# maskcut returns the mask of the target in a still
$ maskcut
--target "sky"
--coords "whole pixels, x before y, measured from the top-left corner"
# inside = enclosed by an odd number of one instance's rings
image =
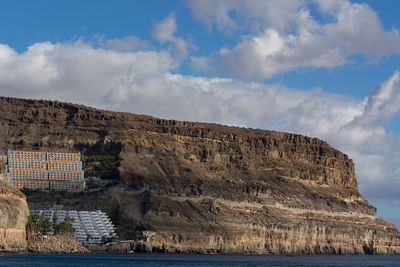
[[[343,0],[194,0],[101,1],[4,0],[0,12],[0,95],[4,96],[65,101],[104,109],[150,115],[167,119],[207,122],[297,133],[326,140],[329,144],[347,154],[354,160],[360,191],[369,202],[378,208],[378,216],[394,223],[400,228],[400,18],[400,0],[367,1]]]

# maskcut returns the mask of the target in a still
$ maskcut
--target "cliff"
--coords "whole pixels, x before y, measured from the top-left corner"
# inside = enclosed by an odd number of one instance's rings
[[[27,242],[26,241],[25,226],[27,221],[28,213],[28,207],[24,195],[18,190],[6,183],[0,180],[0,252],[17,252],[26,251]]]
[[[376,210],[359,194],[353,161],[344,154],[318,139],[293,134],[201,123],[183,122],[159,119],[147,116],[104,111],[78,105],[51,101],[18,99],[2,97],[0,101],[0,127],[5,130],[0,132],[0,149],[66,150],[82,152],[86,174],[98,176],[87,157],[97,155],[110,155],[118,169],[113,178],[88,178],[89,192],[83,193],[49,192],[31,192],[27,198],[31,208],[48,208],[54,204],[62,204],[68,208],[89,210],[100,209],[108,213],[117,226],[121,238],[138,240],[134,250],[175,252],[278,253],[392,254],[400,252],[400,234],[394,225],[375,217]]]

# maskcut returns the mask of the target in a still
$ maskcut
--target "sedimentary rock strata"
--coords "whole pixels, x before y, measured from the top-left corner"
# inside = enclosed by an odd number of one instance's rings
[[[375,217],[377,211],[359,194],[353,161],[344,154],[320,139],[293,134],[208,124],[164,120],[146,116],[97,110],[88,107],[58,102],[4,98],[0,98],[0,126],[5,130],[0,133],[0,149],[68,150],[82,152],[84,161],[90,155],[113,155],[118,162],[119,176],[113,181],[93,182],[89,192],[83,194],[63,193],[33,193],[28,196],[28,201],[32,208],[48,208],[54,204],[62,204],[68,208],[81,209],[100,209],[106,211],[117,225],[122,238],[138,240],[134,246],[137,251],[256,253],[282,253],[391,254],[400,252],[400,235],[395,226]]]

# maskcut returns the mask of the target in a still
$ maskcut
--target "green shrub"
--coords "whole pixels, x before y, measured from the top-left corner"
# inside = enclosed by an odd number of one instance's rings
[[[60,223],[55,226],[55,234],[71,234],[75,232],[76,230],[73,226],[72,224],[75,220],[76,219],[66,216],[63,222]]]
[[[26,227],[26,232],[28,237],[37,236],[41,236],[47,234],[50,230],[52,226],[52,222],[48,219],[45,219],[43,215],[37,214],[33,215],[29,215],[28,217],[28,221]]]
[[[101,178],[102,179],[112,179],[119,178],[119,170],[118,172],[119,163],[115,157],[110,155],[98,155],[96,156],[90,156],[87,161],[95,163],[94,170],[95,175]]]

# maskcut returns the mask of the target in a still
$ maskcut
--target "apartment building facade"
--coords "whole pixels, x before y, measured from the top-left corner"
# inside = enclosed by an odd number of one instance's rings
[[[33,189],[39,189],[61,191],[69,191],[76,192],[83,191],[85,187],[84,173],[82,169],[81,153],[44,152],[22,151],[16,151],[8,150],[7,161],[9,183],[20,189],[24,188]]]

